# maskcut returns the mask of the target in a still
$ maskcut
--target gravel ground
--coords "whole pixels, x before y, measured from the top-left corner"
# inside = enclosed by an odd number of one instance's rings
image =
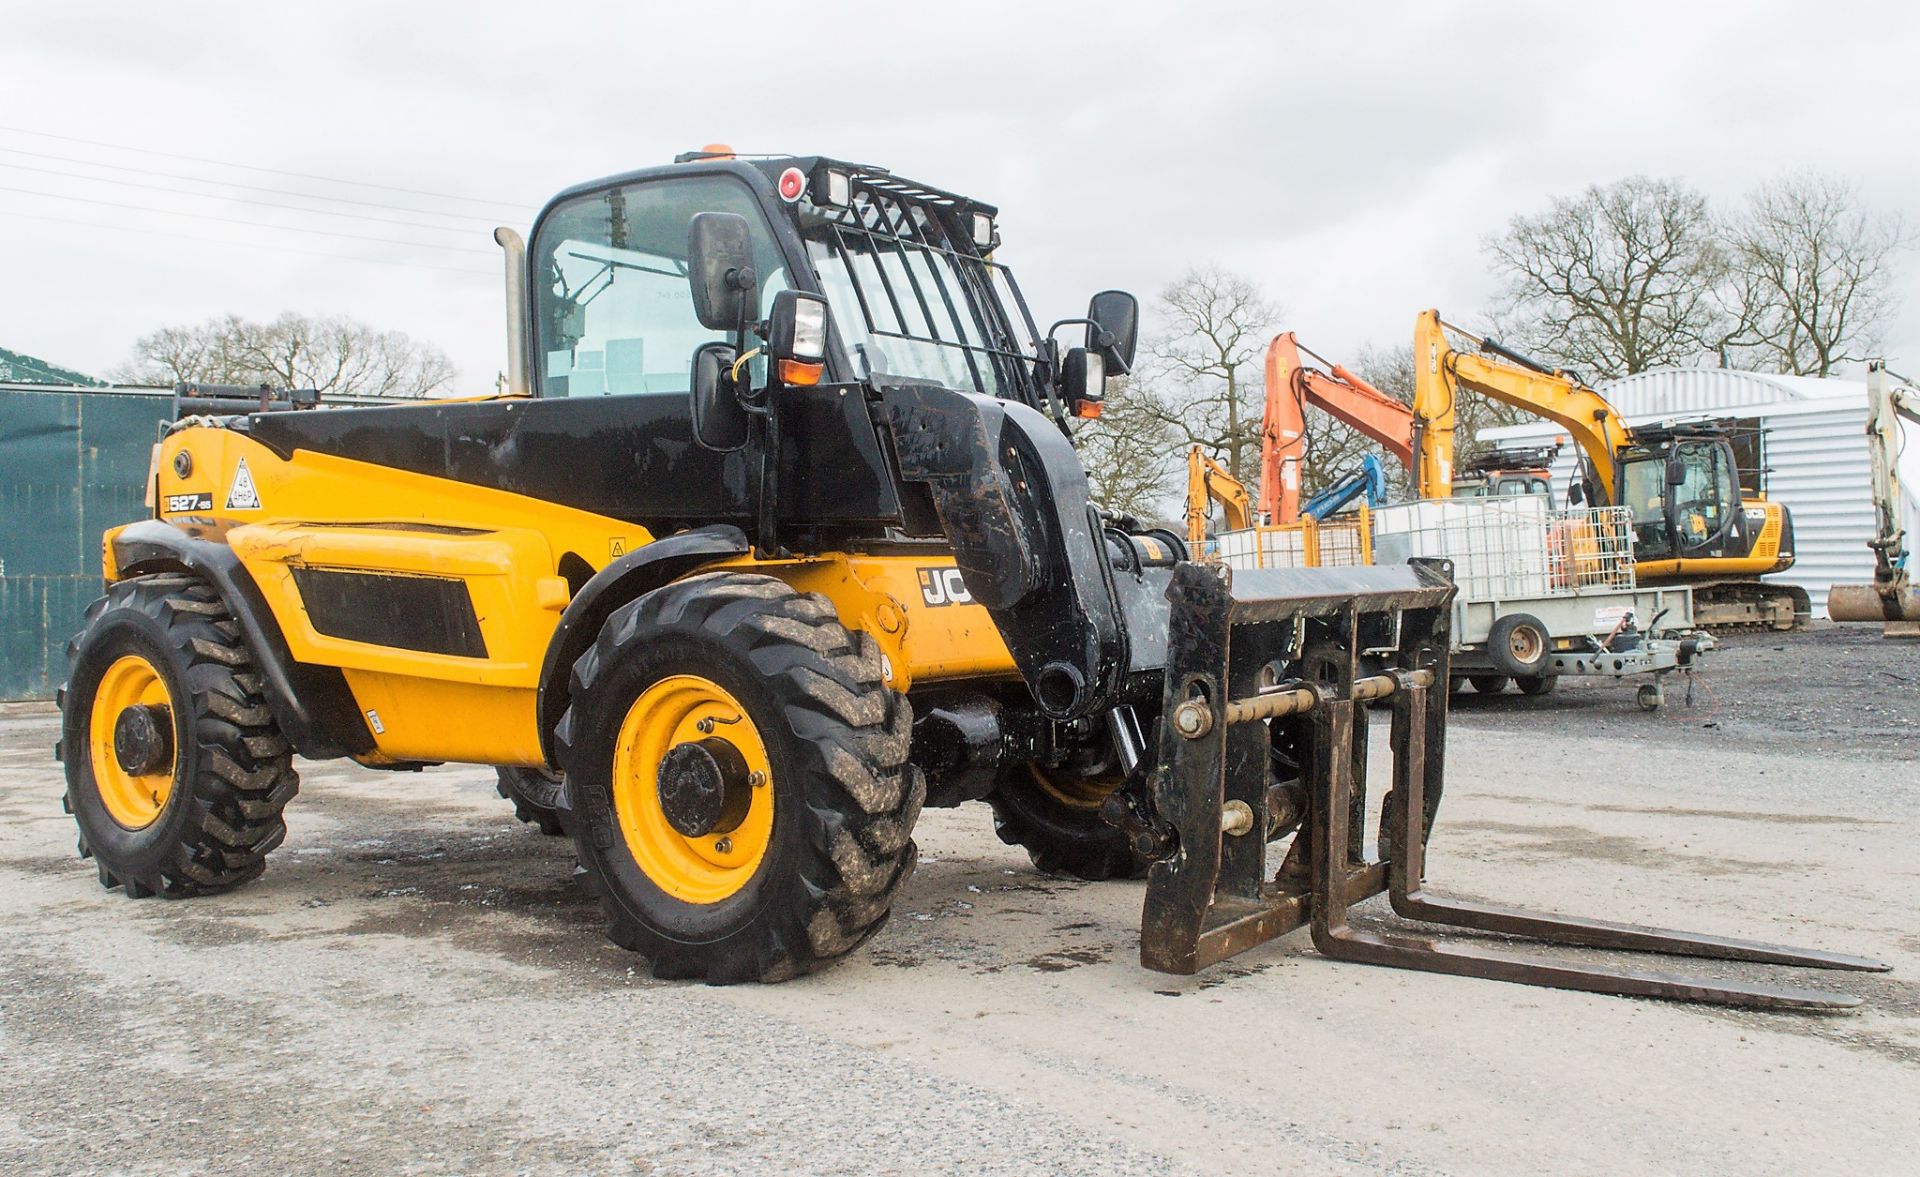
[[[720,989],[656,981],[599,936],[597,914],[572,883],[568,848],[515,822],[485,770],[452,767],[409,776],[307,764],[288,839],[260,882],[216,899],[131,901],[98,888],[60,809],[52,714],[29,706],[0,710],[0,1171],[186,1172],[1137,1173],[1889,1173],[1909,1170],[1920,1096],[1920,862],[1911,851],[1920,828],[1920,646],[1831,629],[1784,637],[1735,638],[1715,656],[1693,711],[1638,712],[1629,688],[1569,686],[1546,698],[1460,696],[1430,877],[1453,892],[1879,955],[1894,973],[1792,975],[1791,980],[1862,994],[1863,1013],[1825,1018],[1711,1010],[1329,963],[1297,933],[1194,978],[1161,977],[1136,965],[1140,884],[1082,884],[1041,877],[993,837],[983,807],[928,813],[921,825],[922,864],[881,935],[841,967],[785,986]]]
[[[1528,730],[1556,715],[1588,732],[1630,734],[1635,741],[1650,739],[1697,748],[1739,748],[1920,761],[1920,640],[1887,640],[1874,626],[1821,624],[1797,633],[1723,633],[1694,678],[1691,704],[1683,677],[1668,678],[1667,705],[1656,715],[1665,722],[1649,725],[1637,713],[1634,694],[1646,677],[1565,679],[1551,695],[1526,697],[1510,689],[1492,698],[1464,690],[1452,699],[1456,726],[1469,729]]]

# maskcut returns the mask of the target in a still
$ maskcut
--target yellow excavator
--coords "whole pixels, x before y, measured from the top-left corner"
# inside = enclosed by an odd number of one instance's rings
[[[1415,481],[1426,498],[1450,495],[1457,394],[1464,389],[1525,410],[1559,425],[1579,448],[1584,460],[1569,497],[1570,505],[1625,506],[1632,509],[1637,580],[1647,585],[1682,584],[1694,589],[1696,624],[1709,628],[1760,625],[1783,630],[1802,626],[1810,614],[1809,595],[1799,586],[1762,582],[1761,576],[1786,570],[1794,563],[1792,521],[1784,505],[1741,490],[1729,423],[1708,421],[1631,428],[1608,401],[1574,374],[1549,368],[1522,354],[1442,321],[1437,310],[1427,310],[1415,322]],[[1455,349],[1448,332],[1473,341],[1478,352]]]
[[[1218,502],[1222,509],[1221,531],[1238,531],[1254,526],[1252,495],[1249,489],[1226,468],[1196,445],[1189,449],[1186,518],[1188,541],[1193,553],[1204,552],[1207,541],[1207,526],[1211,503]]]
[[[1907,538],[1900,519],[1899,457],[1902,446],[1900,418],[1920,426],[1920,392],[1912,382],[1889,371],[1884,361],[1872,361],[1868,373],[1869,413],[1866,432],[1869,440],[1873,502],[1876,518],[1876,535],[1868,544],[1875,556],[1875,578],[1871,585],[1836,584],[1830,589],[1827,605],[1830,618],[1836,621],[1886,622],[1888,636],[1920,637],[1920,595],[1909,580]]]

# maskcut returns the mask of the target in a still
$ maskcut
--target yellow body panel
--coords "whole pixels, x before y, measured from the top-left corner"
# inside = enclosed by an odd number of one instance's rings
[[[262,523],[232,527],[225,538],[271,603],[294,657],[301,662],[506,687],[535,688],[546,649],[560,612],[540,605],[541,580],[555,578],[555,558],[544,535],[524,528],[452,536],[380,526],[326,526],[302,523]],[[298,567],[458,578],[466,584],[487,650],[486,658],[461,657],[358,642],[320,633],[309,620],[292,575]]]
[[[1003,677],[1017,674],[1015,663],[988,611],[968,597],[952,557],[834,555],[800,561],[740,561],[730,565],[778,577],[802,592],[819,592],[833,601],[843,626],[872,634],[885,654],[889,686],[905,691],[917,682],[980,677]]]
[[[383,761],[444,761],[533,767],[544,764],[536,717],[537,689],[494,687],[422,676],[347,669],[343,675],[369,725]]]
[[[227,543],[264,594],[296,661],[341,668],[379,749],[368,761],[426,760],[533,766],[542,762],[536,698],[544,656],[571,593],[558,564],[570,552],[595,571],[653,540],[644,527],[530,497],[304,450],[285,458],[231,429],[189,427],[163,441],[155,467],[157,515],[192,535]],[[788,560],[736,559],[714,567],[761,572],[832,600],[844,626],[872,634],[885,656],[889,686],[903,691],[918,683],[965,678],[1018,676],[1016,666],[987,610],[970,599],[950,554],[913,556],[836,555]],[[327,635],[314,627],[294,579],[296,568],[460,579],[467,588],[486,649],[485,658],[432,653]],[[178,474],[174,458],[185,449],[192,459],[187,476]],[[107,578],[118,579],[108,534]]]

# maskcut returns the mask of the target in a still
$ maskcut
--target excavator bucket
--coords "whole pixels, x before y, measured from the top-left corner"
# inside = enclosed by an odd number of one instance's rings
[[[1887,581],[1870,584],[1836,584],[1829,589],[1827,608],[1830,619],[1837,622],[1859,622],[1920,623],[1920,590],[1911,584]]]
[[[1321,952],[1335,959],[1622,995],[1779,1009],[1843,1010],[1859,999],[1805,988],[1705,979],[1436,941],[1428,930],[1355,928],[1348,920],[1353,905],[1383,893],[1402,919],[1567,945],[1832,969],[1885,971],[1886,965],[1865,958],[1439,898],[1424,890],[1424,847],[1442,793],[1451,587],[1443,561],[1386,566],[1226,572],[1213,566],[1181,565],[1169,590],[1172,626],[1158,765],[1150,783],[1150,819],[1171,851],[1151,869],[1143,918],[1142,961],[1150,969],[1186,975],[1304,926]],[[1377,848],[1365,845],[1368,710],[1390,710],[1392,778],[1382,802]]]

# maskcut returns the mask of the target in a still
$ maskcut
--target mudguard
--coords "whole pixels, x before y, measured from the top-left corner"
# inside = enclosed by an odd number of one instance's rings
[[[266,697],[282,732],[300,754],[312,760],[373,753],[376,744],[339,669],[296,662],[264,595],[233,551],[223,544],[190,536],[166,522],[149,519],[125,526],[110,536],[115,562],[122,577],[169,571],[188,571],[213,586],[241,627],[255,669],[261,674]]]
[[[569,676],[574,662],[588,649],[612,611],[653,589],[685,576],[704,564],[745,554],[751,546],[742,529],[728,525],[712,525],[682,532],[647,543],[598,571],[574,594],[549,641],[541,672],[538,705],[540,740],[549,765],[553,764],[552,734],[567,706]]]

